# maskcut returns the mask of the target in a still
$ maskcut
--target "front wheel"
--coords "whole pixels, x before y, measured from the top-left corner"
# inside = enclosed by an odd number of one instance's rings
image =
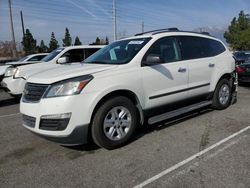
[[[114,149],[122,146],[126,144],[130,140],[132,136],[135,131],[138,120],[138,114],[136,109],[134,105],[131,100],[127,98],[122,96],[118,96],[108,100],[101,105],[97,111],[94,117],[91,129],[92,133],[92,137],[95,143],[100,146],[107,149]]]
[[[212,106],[213,108],[221,110],[226,108],[230,105],[232,93],[232,88],[229,80],[225,79],[221,79],[223,80],[220,80],[216,87],[213,97]]]

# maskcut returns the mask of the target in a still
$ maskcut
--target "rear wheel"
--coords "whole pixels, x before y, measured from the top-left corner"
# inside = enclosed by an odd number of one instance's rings
[[[220,80],[216,87],[213,97],[213,101],[212,106],[213,108],[221,110],[227,108],[230,104],[231,100],[232,88],[229,80],[225,79],[221,79],[223,80]]]
[[[92,129],[92,138],[96,144],[107,149],[114,149],[122,146],[126,144],[131,138],[136,128],[138,120],[138,114],[136,109],[133,103],[127,98],[122,96],[118,96],[104,102],[97,111],[94,117],[91,129]]]

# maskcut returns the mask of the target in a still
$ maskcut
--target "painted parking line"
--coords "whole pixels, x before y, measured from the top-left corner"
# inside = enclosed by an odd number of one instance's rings
[[[14,116],[20,115],[22,113],[15,113],[11,114],[5,115],[0,116],[0,118],[2,118]]]
[[[235,137],[250,129],[250,126],[247,127],[229,136],[218,142],[203,150],[197,153],[182,161],[167,169],[152,177],[139,184],[133,187],[136,188],[141,188],[151,183],[164,176],[181,167],[200,156],[221,145]]]

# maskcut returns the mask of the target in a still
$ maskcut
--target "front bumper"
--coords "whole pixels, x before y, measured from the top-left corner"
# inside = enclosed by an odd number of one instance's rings
[[[42,99],[36,103],[31,103],[25,102],[21,99],[20,108],[21,113],[25,116],[28,116],[34,119],[34,125],[32,126],[28,125],[23,122],[23,126],[36,134],[49,140],[57,142],[64,145],[75,145],[87,143],[88,139],[88,130],[91,119],[93,109],[93,105],[95,102],[95,98],[93,92],[88,94],[82,94],[71,96],[50,98]],[[71,115],[66,127],[60,130],[58,129],[51,129],[45,128],[41,126],[43,117],[48,116],[60,115],[61,114],[71,114]]]
[[[22,93],[24,89],[26,82],[26,80],[22,78],[20,78],[6,77],[2,80],[1,85],[4,89],[6,91],[12,95],[22,95]]]

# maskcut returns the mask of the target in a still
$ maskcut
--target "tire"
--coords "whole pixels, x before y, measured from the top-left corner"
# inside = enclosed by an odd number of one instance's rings
[[[229,106],[231,102],[232,92],[232,87],[229,80],[227,79],[221,79],[217,85],[215,91],[213,95],[212,103],[212,107],[216,109],[221,110],[225,109]]]
[[[137,110],[135,106],[130,99],[122,96],[118,96],[104,102],[99,108],[96,112],[94,116],[93,121],[91,128],[91,132],[93,140],[97,145],[104,148],[109,150],[117,148],[123,146],[130,140],[134,133],[138,122],[138,114]],[[120,116],[124,116],[119,119]]]

